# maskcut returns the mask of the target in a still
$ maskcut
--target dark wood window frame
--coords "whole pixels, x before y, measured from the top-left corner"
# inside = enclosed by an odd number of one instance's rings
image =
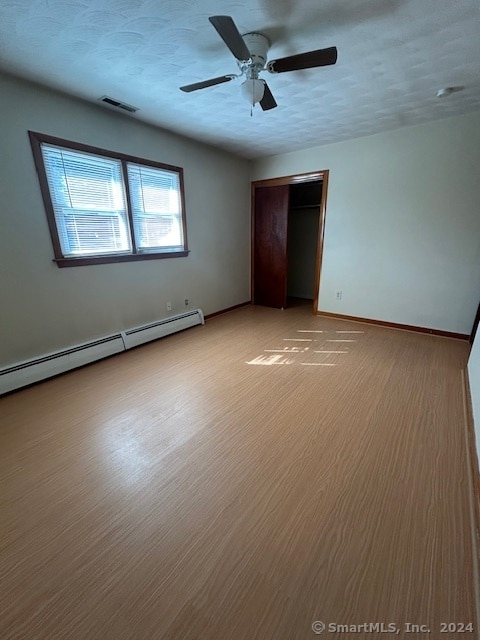
[[[187,241],[184,182],[182,168],[133,156],[59,138],[35,132],[29,131],[29,136],[45,209],[54,252],[54,261],[58,267],[67,267],[146,260],[186,257],[189,253]],[[127,218],[132,241],[132,253],[125,254],[107,254],[94,256],[64,257],[62,250],[41,148],[42,143],[50,144],[70,150],[84,152],[121,161],[127,211]],[[183,244],[184,250],[179,251],[151,252],[137,252],[133,225],[132,212],[127,174],[127,163],[133,163],[177,173],[179,177],[180,193],[182,212],[181,218],[183,233]]]

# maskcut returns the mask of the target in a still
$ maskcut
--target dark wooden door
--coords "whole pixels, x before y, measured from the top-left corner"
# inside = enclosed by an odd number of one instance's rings
[[[286,308],[287,282],[287,239],[289,196],[290,187],[286,185],[267,187],[256,187],[254,193],[254,221],[253,298],[254,304],[278,308]]]

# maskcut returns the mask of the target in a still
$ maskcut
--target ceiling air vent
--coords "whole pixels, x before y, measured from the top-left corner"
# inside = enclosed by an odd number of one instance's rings
[[[116,108],[121,109],[130,113],[135,113],[139,109],[115,99],[108,96],[104,96],[98,99],[107,104]]]

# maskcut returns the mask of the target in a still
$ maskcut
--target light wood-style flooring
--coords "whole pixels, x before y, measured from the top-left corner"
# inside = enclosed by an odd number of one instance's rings
[[[0,639],[5,640],[291,640],[315,638],[369,639],[393,637],[420,640],[474,638],[472,633],[441,633],[441,623],[475,623],[468,468],[461,373],[469,352],[465,342],[313,316],[310,308],[297,307],[283,311],[248,306],[213,319],[197,327],[0,399]],[[313,621],[335,624],[394,623],[401,630],[396,634],[312,632]],[[430,633],[406,633],[404,623],[429,625]]]

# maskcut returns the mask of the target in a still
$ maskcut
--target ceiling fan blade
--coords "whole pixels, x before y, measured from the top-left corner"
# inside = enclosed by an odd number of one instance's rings
[[[277,104],[266,82],[265,83],[265,88],[264,95],[260,103],[262,110],[266,111],[277,107]]]
[[[337,60],[337,47],[327,48],[290,56],[268,62],[267,66],[267,70],[272,73],[280,73],[304,69],[326,66],[335,64]]]
[[[233,20],[230,16],[210,16],[209,20],[232,53],[237,60],[242,61],[250,60],[251,55],[244,41]]]
[[[201,89],[227,82],[233,79],[233,76],[221,76],[215,78],[187,85],[180,87],[181,90],[185,92],[192,92]]]

